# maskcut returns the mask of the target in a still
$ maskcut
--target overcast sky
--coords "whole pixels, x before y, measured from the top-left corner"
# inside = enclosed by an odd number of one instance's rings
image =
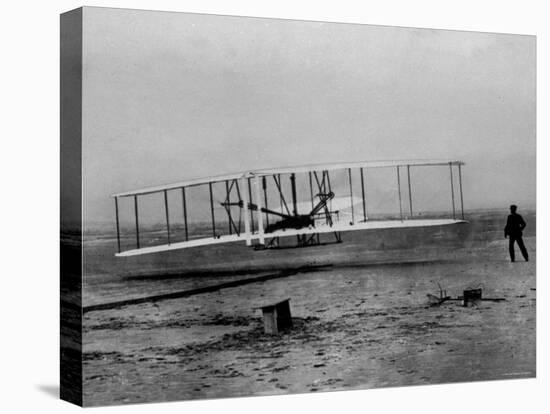
[[[468,208],[505,207],[512,202],[531,207],[535,206],[535,37],[528,36],[216,16],[94,8],[84,8],[83,141],[84,209],[87,222],[112,221],[114,212],[112,193],[204,176],[216,175],[251,169],[323,162],[416,158],[450,158],[465,160],[464,179],[465,203]]]

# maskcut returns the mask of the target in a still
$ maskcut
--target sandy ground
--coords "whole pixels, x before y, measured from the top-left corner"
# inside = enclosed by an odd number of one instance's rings
[[[86,313],[84,317],[84,405],[95,405],[306,392],[529,377],[535,376],[536,253],[534,235],[525,238],[532,261],[511,263],[506,256],[507,241],[498,236],[481,243],[467,243],[422,261],[420,252],[390,251],[379,262],[339,263],[319,269],[307,270],[285,277],[183,298]],[[294,330],[275,336],[264,335],[260,311],[253,309],[256,304],[290,297]],[[504,297],[504,302],[483,302],[478,306],[465,308],[458,302],[448,302],[438,307],[428,307],[426,293],[438,294],[437,282],[454,298],[468,287],[482,287],[484,297]],[[104,294],[100,288],[91,295],[95,301],[122,295]],[[175,278],[168,285],[184,288],[191,282]]]

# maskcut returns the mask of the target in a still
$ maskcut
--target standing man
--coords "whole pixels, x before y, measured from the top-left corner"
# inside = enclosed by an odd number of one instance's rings
[[[525,260],[528,261],[528,254],[522,239],[522,232],[526,225],[525,221],[523,220],[522,216],[516,213],[517,209],[517,205],[511,205],[510,210],[511,214],[508,216],[507,223],[504,230],[505,238],[509,236],[509,252],[511,261],[514,262],[515,260],[514,242],[516,241]]]

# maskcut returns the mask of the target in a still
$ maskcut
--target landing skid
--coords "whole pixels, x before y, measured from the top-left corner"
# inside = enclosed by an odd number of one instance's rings
[[[254,250],[281,249],[290,249],[310,247],[317,246],[321,246],[342,243],[343,241],[340,232],[334,232],[335,241],[327,241],[321,242],[319,233],[309,234],[297,235],[297,241],[296,245],[284,246],[280,245],[280,237],[274,237],[266,241],[264,245],[259,244],[254,246]]]

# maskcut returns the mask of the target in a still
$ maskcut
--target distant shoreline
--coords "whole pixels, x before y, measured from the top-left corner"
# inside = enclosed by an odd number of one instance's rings
[[[83,236],[108,235],[116,236],[115,224],[114,219],[111,221],[101,221],[83,222],[82,229]],[[496,213],[501,213],[504,215],[508,213],[508,207],[496,207],[494,208],[483,208],[465,209],[464,213],[466,216],[470,214]],[[140,223],[140,229],[146,232],[165,231],[165,222],[158,222],[156,223]],[[75,235],[81,233],[80,226],[76,225],[70,225],[59,228],[61,235]],[[189,225],[195,227],[195,229],[202,228],[211,228],[211,222],[202,220],[201,221],[189,222]],[[423,217],[436,217],[451,214],[447,211],[436,211],[432,212],[425,212]],[[536,207],[522,207],[520,213],[527,214],[536,214]],[[386,218],[396,218],[392,215],[375,214],[370,216],[374,220]],[[182,223],[175,223],[170,226],[175,231],[184,229]],[[228,224],[228,220],[220,219],[215,221],[222,226]],[[134,231],[133,227],[121,227],[121,232]]]

